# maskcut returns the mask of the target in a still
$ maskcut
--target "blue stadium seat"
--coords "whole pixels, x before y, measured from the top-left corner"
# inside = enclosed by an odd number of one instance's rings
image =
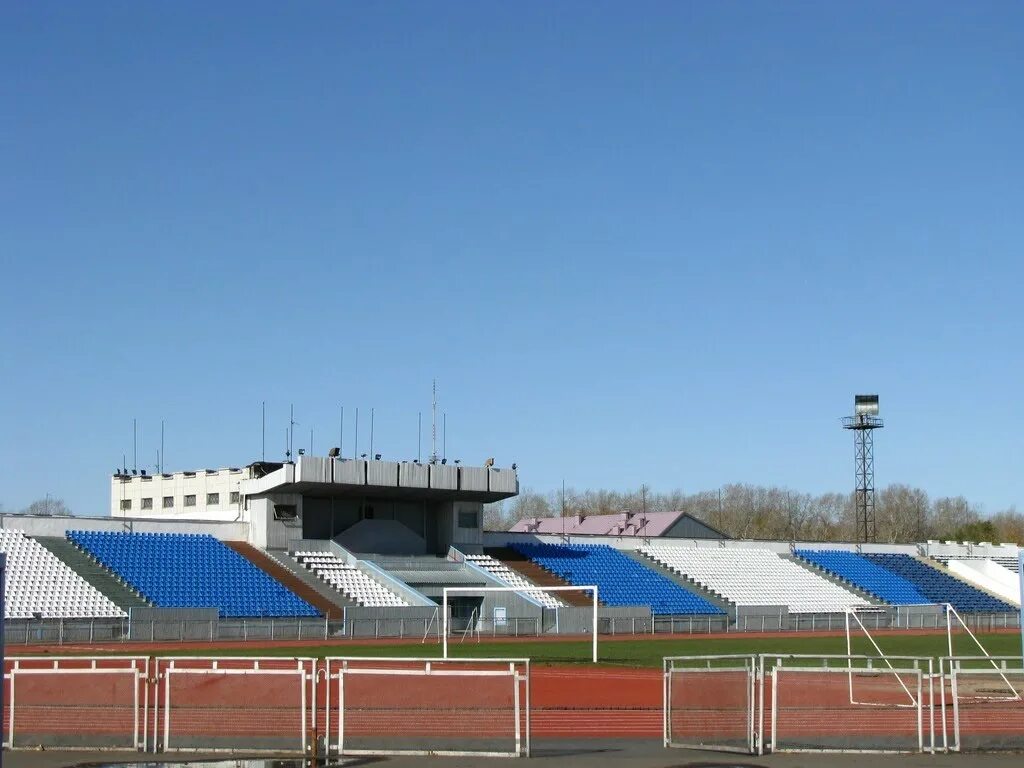
[[[914,584],[867,559],[858,553],[839,550],[813,550],[797,549],[794,554],[810,563],[848,582],[879,599],[891,604],[900,605],[917,605],[935,602],[917,590]]]
[[[607,545],[513,544],[512,548],[568,583],[578,585],[594,585],[598,587],[600,602],[610,606],[626,606],[649,605],[653,614],[666,615],[723,615],[724,611],[697,595]]]
[[[195,534],[156,534],[112,532],[68,531],[66,538],[110,570],[158,607],[191,608],[217,608],[221,617],[314,617],[320,615],[315,609],[236,552],[212,536]]]
[[[888,603],[898,605],[950,603],[957,611],[973,613],[994,613],[1015,612],[1019,610],[1006,603],[929,566],[908,554],[876,553],[860,554],[848,551],[796,549],[796,555]]]
[[[865,559],[901,577],[914,585],[919,592],[928,598],[927,602],[942,603],[950,603],[958,612],[977,613],[1016,613],[1018,609],[1001,600],[977,589],[906,554],[873,553],[862,555]]]

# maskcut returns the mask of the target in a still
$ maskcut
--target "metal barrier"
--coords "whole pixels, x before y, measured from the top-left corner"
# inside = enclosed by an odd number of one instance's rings
[[[850,657],[792,657],[775,659],[769,676],[762,684],[769,686],[771,723],[766,741],[770,752],[925,752],[923,707],[926,676],[930,682],[930,659]]]
[[[939,661],[943,689],[949,698],[952,719],[944,717],[942,721],[944,746],[947,751],[982,750],[1024,750],[1024,660],[1020,657],[974,657],[946,657]]]
[[[664,659],[664,743],[666,747],[689,747],[748,753],[783,752],[936,752],[936,679],[931,658],[839,655],[798,655],[766,654],[753,655],[669,657]],[[940,718],[945,718],[942,698],[937,705]],[[1024,740],[1024,721],[1019,733]]]
[[[711,655],[665,658],[663,664],[664,679],[663,696],[664,705],[663,740],[666,747],[694,748],[753,754],[755,750],[755,690],[757,657],[753,655]]]
[[[316,723],[316,660],[309,658],[211,658],[162,658],[156,660],[155,692],[153,709],[153,751],[233,751],[244,749],[305,753],[309,747],[309,735]]]
[[[60,657],[7,658],[4,669],[5,697],[4,748],[144,749],[147,739],[145,714],[149,705],[149,660],[145,657],[120,657],[96,658]]]
[[[530,756],[530,668],[528,659],[482,659],[452,660],[375,657],[339,657],[326,659],[324,673],[326,684],[324,729],[328,755],[425,755]]]

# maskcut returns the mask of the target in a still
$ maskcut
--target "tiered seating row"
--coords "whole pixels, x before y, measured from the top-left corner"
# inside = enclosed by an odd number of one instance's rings
[[[119,618],[128,615],[46,548],[20,531],[11,529],[0,529],[0,550],[7,555],[6,570],[5,619],[52,618]]]
[[[466,554],[466,560],[487,571],[497,579],[512,587],[525,588],[531,588],[537,586],[530,582],[520,574],[498,560],[488,555],[482,555]],[[556,598],[553,593],[537,592],[526,592],[524,593],[547,608],[556,608],[563,607],[564,603]]]
[[[784,559],[771,550],[755,548],[705,548],[650,545],[640,549],[643,553],[672,570],[691,579],[737,605],[784,605],[793,613],[812,613],[843,612],[848,608],[867,605],[866,601],[855,594],[817,575],[793,561]]]
[[[665,615],[722,615],[723,611],[703,598],[685,589],[669,579],[606,545],[514,544],[514,549],[569,583],[577,585],[597,585],[601,602],[611,606],[649,605],[654,614]]]
[[[221,617],[311,617],[320,615],[315,609],[250,562],[210,535],[69,531],[66,537],[98,562],[108,568],[156,606],[180,608],[217,608]]]
[[[904,605],[950,603],[957,611],[973,613],[999,613],[1016,611],[1012,606],[933,568],[907,554],[871,553],[860,553],[836,550],[812,550],[800,549],[796,554],[811,563],[853,584],[859,588],[891,604]]]
[[[309,569],[333,587],[362,606],[371,607],[408,606],[408,602],[396,593],[354,566],[347,565],[343,559],[330,553],[318,552],[295,552],[291,555],[302,565]]]
[[[957,611],[975,613],[994,613],[1015,612],[1017,608],[924,563],[906,554],[886,554],[872,553],[863,555],[866,559],[914,583],[918,590],[928,598],[928,602],[952,604]]]

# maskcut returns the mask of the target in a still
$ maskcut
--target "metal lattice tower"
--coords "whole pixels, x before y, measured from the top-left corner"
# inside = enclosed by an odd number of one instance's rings
[[[877,395],[855,395],[855,416],[843,418],[843,428],[854,432],[855,473],[856,481],[855,496],[858,538],[863,542],[875,542],[877,537],[875,518],[875,497],[873,455],[873,431],[884,426],[883,420],[879,416],[879,399]]]

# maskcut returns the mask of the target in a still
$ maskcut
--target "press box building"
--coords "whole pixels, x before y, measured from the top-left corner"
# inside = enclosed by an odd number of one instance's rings
[[[152,475],[117,473],[111,479],[111,515],[116,518],[199,520],[248,523],[249,543],[262,548],[289,548],[300,540],[329,539],[358,541],[358,550],[386,553],[396,548],[407,553],[411,545],[426,554],[444,555],[452,547],[477,551],[482,545],[483,505],[518,495],[518,479],[515,469],[490,466],[476,467],[447,464],[299,456],[295,462],[257,462],[241,468],[210,469]]]

